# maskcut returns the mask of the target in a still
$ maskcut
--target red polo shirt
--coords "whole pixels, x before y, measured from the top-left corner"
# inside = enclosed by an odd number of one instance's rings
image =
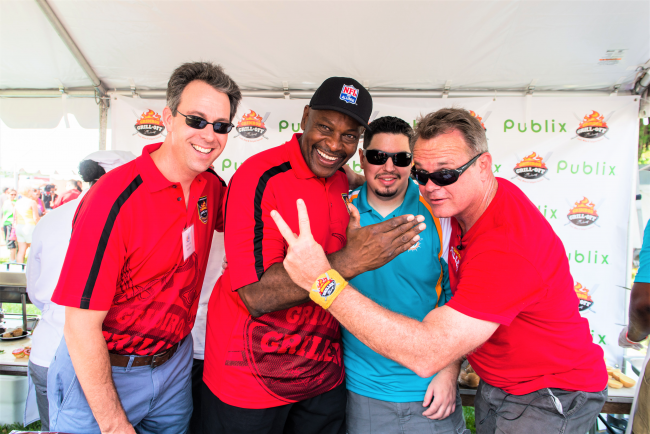
[[[75,188],[76,189],[67,190],[67,191],[63,193],[55,200],[53,205],[52,208],[55,208],[73,200],[77,199],[81,193]]]
[[[230,183],[225,206],[225,246],[228,267],[217,283],[210,299],[208,310],[204,375],[204,381],[213,393],[230,405],[246,408],[268,408],[307,399],[328,391],[341,384],[345,374],[342,363],[339,324],[329,313],[310,301],[295,307],[266,314],[258,318],[252,318],[236,291],[240,288],[259,281],[264,273],[272,264],[284,261],[287,245],[269,213],[276,209],[295,233],[299,232],[296,200],[301,197],[307,205],[313,236],[328,254],[337,251],[345,245],[349,217],[341,194],[348,192],[348,180],[341,170],[328,179],[317,179],[304,161],[296,133],[289,142],[251,157],[237,170]]]
[[[186,209],[181,185],[167,180],[155,165],[150,155],[160,147],[160,143],[146,146],[141,156],[103,176],[90,190],[79,205],[73,223],[72,235],[61,274],[52,298],[57,304],[85,309],[108,311],[103,324],[103,332],[109,351],[121,354],[152,355],[167,349],[189,334],[194,322],[214,230],[223,231],[223,219],[220,205],[226,189],[225,183],[211,170],[198,175],[191,184],[189,201]],[[194,227],[195,252],[184,261],[181,239],[183,228]]]
[[[500,324],[496,331],[483,345],[467,356],[472,366],[484,382],[515,395],[523,395],[545,388],[557,388],[574,391],[599,392],[607,386],[607,374],[601,348],[593,342],[588,321],[579,314],[579,301],[574,290],[574,284],[564,246],[545,218],[519,188],[505,179],[498,178],[498,190],[492,202],[474,225],[461,237],[458,222],[453,218],[449,255],[450,283],[453,295],[446,306],[471,317]]]

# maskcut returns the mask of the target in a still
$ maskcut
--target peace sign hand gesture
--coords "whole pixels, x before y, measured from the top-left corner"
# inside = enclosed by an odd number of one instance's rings
[[[305,203],[302,199],[297,199],[297,205],[300,235],[295,235],[290,228],[276,210],[271,211],[270,215],[275,222],[280,232],[287,242],[289,246],[286,257],[284,258],[283,265],[289,276],[297,285],[306,290],[310,291],[313,284],[320,275],[332,269],[323,249],[314,239],[311,232],[309,218]]]

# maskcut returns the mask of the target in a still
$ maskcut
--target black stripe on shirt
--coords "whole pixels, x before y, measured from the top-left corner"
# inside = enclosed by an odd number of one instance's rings
[[[90,302],[108,242],[114,225],[121,209],[124,204],[143,182],[139,174],[126,188],[115,201],[110,211],[100,237],[91,268],[81,299],[80,306],[81,309],[89,309]]]
[[[254,204],[254,217],[255,221],[254,234],[254,247],[255,267],[258,279],[259,281],[264,273],[263,244],[263,235],[264,223],[262,217],[262,202],[265,189],[269,180],[274,176],[291,170],[291,166],[290,162],[285,162],[280,165],[271,168],[264,172],[260,178],[255,191]]]
[[[227,187],[227,186],[224,180],[218,175],[214,169],[210,168],[209,168],[205,171],[212,174],[217,177],[218,181],[219,180],[223,187]]]

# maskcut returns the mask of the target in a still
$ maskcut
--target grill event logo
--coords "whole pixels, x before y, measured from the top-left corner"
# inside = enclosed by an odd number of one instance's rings
[[[534,152],[533,153],[525,157],[518,163],[516,165],[513,170],[515,174],[525,180],[536,180],[543,177],[547,173],[548,169],[544,161],[543,157],[539,156]]]
[[[579,300],[579,311],[584,311],[590,308],[593,304],[593,300],[589,294],[589,290],[581,285],[579,282],[576,282],[574,289]]]
[[[595,208],[595,204],[590,202],[585,196],[582,200],[575,202],[575,206],[571,209],[567,215],[569,222],[580,227],[586,227],[595,223],[599,217]]]
[[[487,131],[487,127],[486,129],[483,119],[483,118],[473,111],[469,109],[469,113],[478,120],[483,128]],[[486,118],[485,120],[487,120],[487,115]]]
[[[155,137],[163,133],[165,129],[163,122],[160,115],[153,111],[150,108],[147,112],[143,113],[134,126],[136,130],[136,134],[140,134],[146,138],[150,138]]]
[[[268,119],[270,112],[267,112],[263,118],[251,109],[248,113],[242,116],[236,127],[238,133],[235,137],[240,137],[244,140],[251,142],[259,141],[263,137],[268,139],[265,135],[267,129],[264,122]]]
[[[593,110],[591,114],[587,115],[581,120],[576,133],[581,138],[590,140],[597,139],[603,136],[608,132],[609,128],[603,116],[599,113]]]

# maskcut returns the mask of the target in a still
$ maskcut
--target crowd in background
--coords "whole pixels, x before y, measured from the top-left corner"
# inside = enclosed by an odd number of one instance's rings
[[[0,196],[0,209],[2,213],[2,234],[9,253],[9,262],[25,263],[27,254],[32,242],[32,235],[37,224],[44,215],[53,209],[78,198],[82,191],[82,181],[70,180],[66,184],[66,191],[59,195],[55,184],[45,184],[38,187],[30,186],[22,188],[18,191],[14,188],[4,187]]]

